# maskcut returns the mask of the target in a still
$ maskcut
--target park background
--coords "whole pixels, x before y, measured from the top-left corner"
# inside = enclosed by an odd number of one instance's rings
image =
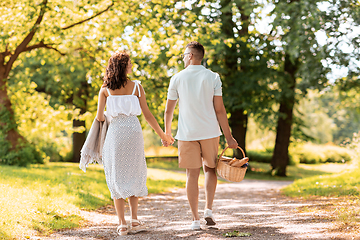
[[[75,213],[78,208],[93,209],[110,202],[101,168],[93,167],[93,172],[81,173],[77,168],[81,148],[96,114],[98,94],[107,62],[112,52],[126,49],[130,54],[133,64],[132,80],[140,80],[145,90],[149,107],[162,127],[168,85],[171,76],[184,68],[180,56],[188,42],[196,40],[203,44],[206,52],[203,65],[220,74],[223,85],[223,97],[233,134],[250,159],[247,177],[274,179],[297,179],[349,169],[354,175],[357,165],[360,124],[359,36],[360,2],[353,0],[308,1],[304,0],[271,1],[251,0],[190,1],[160,0],[147,1],[75,0],[71,1],[55,0],[18,1],[6,0],[0,3],[0,126],[0,163],[1,187],[3,208],[0,234],[6,239],[31,229],[46,234],[54,230],[79,225],[80,219]],[[144,134],[146,154],[149,168],[176,170],[177,147],[162,148],[160,140],[140,115]],[[165,191],[171,187],[183,187],[184,182],[178,179],[167,180],[167,171],[154,173],[148,183],[154,193]],[[323,193],[329,195],[359,196],[359,178],[354,177],[337,187]],[[21,205],[19,195],[32,195],[28,201],[36,217],[20,217],[22,211],[28,212],[29,205]],[[82,183],[95,180],[99,189],[89,189]],[[241,152],[229,150],[225,154],[243,158]],[[310,195],[322,194],[321,185],[316,186]],[[220,149],[227,145],[222,137]],[[14,204],[20,215],[13,214]],[[173,125],[173,133],[176,133],[176,120]],[[316,184],[316,179],[306,185]],[[300,186],[294,192],[302,192]],[[36,190],[30,187],[38,184]]]

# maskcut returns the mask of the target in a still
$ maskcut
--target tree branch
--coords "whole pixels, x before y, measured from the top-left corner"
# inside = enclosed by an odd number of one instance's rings
[[[26,48],[28,44],[33,38],[40,24],[43,19],[46,10],[46,6],[48,2],[48,0],[43,0],[42,4],[41,2],[41,7],[39,15],[35,23],[28,34],[24,39],[17,47],[15,50],[14,54],[12,54],[9,60],[6,65],[5,77],[7,77],[11,69],[14,62],[18,57],[20,53],[24,51]]]
[[[0,53],[0,55],[4,56],[3,57],[11,55],[11,52],[7,50],[5,51]]]
[[[75,51],[83,52],[84,53],[97,64],[102,68],[103,68],[107,67],[105,66],[98,61],[95,57],[91,55],[91,52],[84,48],[80,47],[81,48],[76,48]]]
[[[32,46],[27,46],[23,51],[23,52],[30,51],[34,49],[41,48],[45,48],[54,50],[63,56],[67,54],[61,52],[57,49],[56,48],[51,46],[53,44],[46,44],[42,41],[37,44],[31,45]]]
[[[90,17],[81,21],[74,23],[68,26],[60,28],[63,30],[66,30],[75,26],[81,24],[90,20],[98,16],[107,11],[113,6],[114,6],[114,2],[111,3],[113,4],[111,4],[105,9]]]

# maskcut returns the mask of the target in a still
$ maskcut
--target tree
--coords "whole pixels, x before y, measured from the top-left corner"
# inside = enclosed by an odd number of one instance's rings
[[[130,2],[94,1],[90,4],[85,1],[79,1],[73,2],[65,1],[53,1],[44,0],[40,1],[2,1],[0,4],[0,18],[2,23],[0,39],[1,43],[0,62],[0,125],[2,134],[8,146],[6,153],[21,151],[26,140],[19,134],[14,117],[13,107],[8,95],[8,91],[9,75],[15,65],[20,54],[26,52],[41,48],[53,50],[60,54],[65,54],[69,48],[81,50],[85,53],[90,53],[97,48],[99,48],[99,39],[93,36],[94,31],[102,31],[109,28],[99,16],[103,16],[113,8],[118,7],[125,12],[135,5]],[[125,23],[131,19],[120,11],[115,11],[112,20],[105,19],[105,22],[111,23],[121,20]],[[22,14],[17,14],[20,9]]]
[[[272,168],[276,175],[282,176],[286,176],[286,167],[289,161],[288,148],[290,143],[291,129],[293,121],[293,109],[296,101],[297,91],[301,97],[307,94],[307,89],[320,89],[326,86],[328,82],[326,74],[330,71],[329,64],[324,61],[327,61],[333,64],[346,65],[349,61],[348,55],[341,51],[338,44],[343,36],[349,32],[339,30],[342,23],[346,22],[345,16],[351,11],[351,5],[356,5],[356,1],[330,1],[327,10],[319,10],[323,1],[309,1],[289,0],[287,1],[272,1],[275,6],[273,13],[275,17],[273,24],[272,34],[277,42],[279,53],[282,55],[281,61],[277,63],[280,67],[278,80],[280,95],[278,100],[279,106],[278,121],[276,131],[277,133],[274,151],[271,163]],[[323,32],[334,37],[330,38],[326,44],[322,45],[318,42],[316,35]]]
[[[69,116],[73,122],[72,143],[72,162],[78,162],[80,158],[80,151],[85,140],[86,136],[86,131],[85,121],[83,115],[87,112],[93,110],[91,106],[97,106],[93,99],[98,93],[98,87],[88,83],[87,73],[94,63],[94,61],[83,56],[82,52],[72,55],[68,54],[64,56],[59,55],[55,56],[50,52],[43,49],[39,49],[19,57],[20,64],[14,68],[10,76],[11,81],[8,85],[18,84],[19,81],[30,81],[36,83],[36,92],[46,93],[50,98],[49,104],[55,109],[60,105],[65,106],[67,110],[73,112]],[[44,114],[42,118],[52,117]]]
[[[142,69],[149,69],[149,72],[143,71],[143,75],[153,76],[153,72],[163,71],[159,75],[164,77],[154,81],[162,88],[167,85],[169,75],[163,75],[166,71],[172,73],[178,69],[177,65],[182,64],[178,56],[186,43],[192,40],[197,40],[204,45],[207,53],[204,63],[213,70],[219,72],[223,81],[224,97],[225,104],[230,115],[230,123],[234,136],[238,141],[241,147],[245,150],[245,141],[248,115],[268,112],[272,105],[271,99],[274,92],[268,85],[275,70],[267,67],[267,62],[272,53],[273,46],[269,45],[269,40],[258,32],[254,30],[249,30],[249,26],[254,29],[255,23],[249,16],[256,8],[261,7],[253,1],[198,1],[179,5],[170,10],[168,3],[163,3],[162,7],[156,7],[151,3],[143,5],[143,12],[151,11],[153,19],[144,21],[138,25],[150,32],[148,37],[152,40],[150,53],[154,52],[153,56],[146,57],[147,61],[140,61],[144,63]],[[241,155],[240,151],[235,151],[236,156]],[[133,31],[138,33],[136,26]]]
[[[197,16],[197,20],[203,22],[202,25],[212,25],[203,28],[198,26],[196,22],[189,26],[188,32],[198,32],[200,35],[198,40],[203,43],[207,51],[205,62],[209,68],[216,72],[220,73],[223,84],[223,96],[225,105],[230,116],[229,122],[233,135],[241,147],[246,151],[245,143],[248,118],[250,114],[259,115],[271,109],[272,90],[269,87],[271,76],[276,72],[272,69],[267,67],[269,58],[272,54],[272,47],[269,43],[267,36],[260,34],[255,27],[256,22],[260,17],[258,14],[261,7],[256,1],[243,1],[223,0],[221,1],[207,1],[206,3],[199,1],[194,2],[189,10]],[[235,150],[233,154],[237,157],[242,157],[241,151]]]

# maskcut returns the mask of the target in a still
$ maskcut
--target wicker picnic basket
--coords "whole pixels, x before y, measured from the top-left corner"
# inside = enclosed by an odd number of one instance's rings
[[[223,178],[229,181],[235,182],[239,182],[243,180],[247,169],[247,167],[240,167],[242,166],[237,167],[231,166],[229,164],[233,158],[231,158],[223,156],[223,155],[225,151],[228,147],[226,147],[222,152],[219,157],[217,161],[217,167],[216,167],[218,175]],[[238,147],[241,151],[244,157],[243,159],[246,159],[245,154],[243,150],[239,147]]]

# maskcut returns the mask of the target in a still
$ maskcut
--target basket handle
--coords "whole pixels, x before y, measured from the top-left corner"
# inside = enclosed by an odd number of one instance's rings
[[[229,147],[228,145],[222,152],[219,157],[218,156],[217,162],[221,160],[220,159],[224,153]],[[237,148],[242,152],[244,158],[245,158],[245,154],[242,148],[238,146]]]

